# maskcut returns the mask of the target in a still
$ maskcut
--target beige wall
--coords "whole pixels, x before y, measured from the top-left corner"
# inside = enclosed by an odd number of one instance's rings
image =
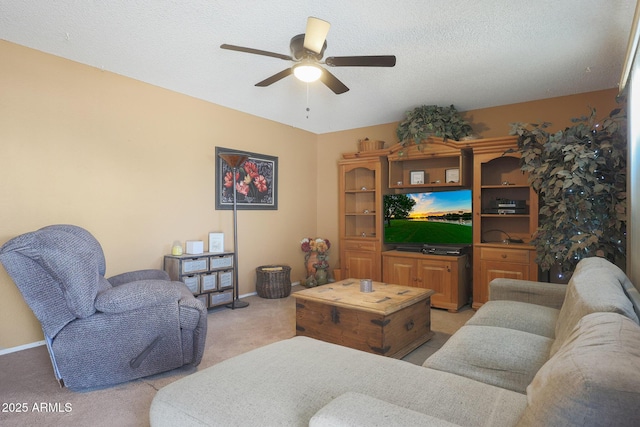
[[[95,235],[104,247],[108,275],[139,268],[161,268],[163,254],[169,253],[172,240],[206,239],[209,231],[225,231],[225,248],[233,248],[231,211],[216,211],[214,198],[215,146],[221,146],[276,156],[279,160],[279,205],[277,211],[238,211],[240,292],[244,294],[255,291],[255,268],[263,264],[286,263],[292,266],[292,279],[298,280],[302,273],[303,258],[298,242],[303,236],[316,234],[316,135],[218,106],[120,76],[5,42],[0,42],[0,244],[19,234],[55,223],[72,223],[85,227]],[[0,267],[0,349],[42,340],[40,327],[4,270]]]
[[[107,276],[138,268],[159,268],[173,240],[205,239],[209,231],[225,231],[225,248],[232,249],[232,212],[215,210],[214,198],[215,146],[219,146],[271,155],[279,157],[279,206],[277,211],[239,211],[239,262],[240,294],[255,292],[255,267],[266,264],[285,263],[292,266],[291,280],[300,280],[303,275],[299,240],[305,236],[324,236],[334,243],[329,260],[333,267],[338,263],[337,163],[342,153],[356,151],[358,140],[365,137],[395,143],[395,123],[318,135],[255,117],[0,40],[0,240],[0,244],[17,235],[52,223],[73,223],[89,229],[103,245],[107,262]],[[611,90],[466,112],[476,131],[485,137],[507,135],[509,122],[546,120],[565,127],[570,118],[588,113],[587,105],[595,106],[603,115],[615,106],[615,90]],[[0,267],[0,349],[42,340],[39,325],[4,270]]]
[[[496,137],[508,135],[510,131],[510,123],[517,122],[526,122],[535,123],[550,122],[554,125],[549,130],[559,130],[572,125],[571,119],[590,115],[590,107],[594,107],[599,118],[607,117],[610,112],[619,105],[616,103],[617,89],[604,90],[568,96],[552,98],[489,108],[468,111],[464,113],[465,118],[471,123],[475,132],[484,137]]]

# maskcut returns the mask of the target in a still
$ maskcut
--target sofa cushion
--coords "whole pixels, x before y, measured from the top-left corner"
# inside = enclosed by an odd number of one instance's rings
[[[507,301],[500,300],[496,301],[489,301],[482,305],[474,315],[465,325],[495,326],[518,330],[550,338],[555,338],[555,329],[558,316],[559,310],[545,306],[515,301]]]
[[[519,424],[521,426],[560,425],[591,426],[640,426],[640,326],[624,316],[613,313],[593,313],[582,318],[559,350],[539,371],[527,390],[528,406]]]
[[[317,411],[339,396],[351,391],[365,394],[374,398],[459,425],[490,426],[513,426],[520,418],[526,405],[526,396],[451,374],[424,368],[403,361],[364,352],[302,336],[298,336],[259,348],[224,361],[174,382],[159,390],[153,400],[150,411],[151,425],[155,427],[180,425],[239,426],[306,426]]]
[[[592,257],[581,260],[578,264],[567,287],[567,291],[564,302],[559,314],[555,334],[556,340],[551,349],[552,356],[566,340],[582,317],[588,314],[598,312],[612,312],[624,315],[638,323],[638,319],[631,302],[626,295],[621,284],[628,280],[625,274],[616,266],[603,258]]]
[[[360,393],[348,392],[333,400],[314,415],[309,422],[309,427],[382,427],[431,426],[452,427],[457,425],[449,422],[378,399]]]
[[[487,326],[466,325],[461,328],[435,353],[424,362],[422,366],[459,375],[499,387],[525,394],[526,388],[542,365],[547,361],[550,348],[554,340],[546,337],[526,332],[499,327]]]

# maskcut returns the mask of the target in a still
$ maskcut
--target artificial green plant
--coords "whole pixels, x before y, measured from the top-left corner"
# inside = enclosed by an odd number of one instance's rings
[[[406,144],[413,140],[417,145],[430,136],[442,137],[445,141],[449,139],[459,140],[464,137],[471,134],[472,129],[468,122],[464,120],[454,106],[442,107],[435,105],[424,105],[406,112],[406,118],[398,126],[396,132],[398,139],[401,143]]]
[[[592,108],[589,116],[571,120],[575,124],[561,131],[551,133],[546,130],[551,124],[512,123],[511,135],[518,135],[518,149],[521,155],[521,169],[529,174],[529,183],[538,194],[540,202],[539,226],[531,242],[536,248],[538,265],[545,271],[555,266],[563,274],[572,272],[580,259],[591,256],[598,256],[606,258],[623,268],[626,260],[626,179],[627,171],[626,108],[612,110],[607,118],[601,121],[596,120],[596,111]]]

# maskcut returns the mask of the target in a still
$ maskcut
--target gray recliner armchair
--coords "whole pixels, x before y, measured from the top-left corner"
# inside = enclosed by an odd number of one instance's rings
[[[56,377],[62,385],[74,390],[108,386],[162,372],[186,365],[198,366],[202,358],[207,330],[206,309],[181,282],[172,282],[163,270],[142,270],[105,278],[105,259],[100,243],[87,231],[74,225],[53,225],[12,238],[0,248],[0,260],[41,324]]]

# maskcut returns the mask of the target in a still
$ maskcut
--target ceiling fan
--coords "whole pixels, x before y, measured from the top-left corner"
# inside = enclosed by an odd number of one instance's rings
[[[329,22],[309,16],[305,33],[294,36],[290,42],[291,55],[287,55],[261,50],[222,43],[221,48],[231,50],[277,58],[294,62],[294,65],[256,84],[255,86],[266,87],[292,74],[304,82],[311,82],[319,79],[336,94],[342,94],[350,89],[327,70],[319,65],[323,64],[332,67],[364,66],[369,67],[394,67],[396,62],[396,57],[392,55],[328,57],[321,63],[327,44],[326,39],[330,26]]]

